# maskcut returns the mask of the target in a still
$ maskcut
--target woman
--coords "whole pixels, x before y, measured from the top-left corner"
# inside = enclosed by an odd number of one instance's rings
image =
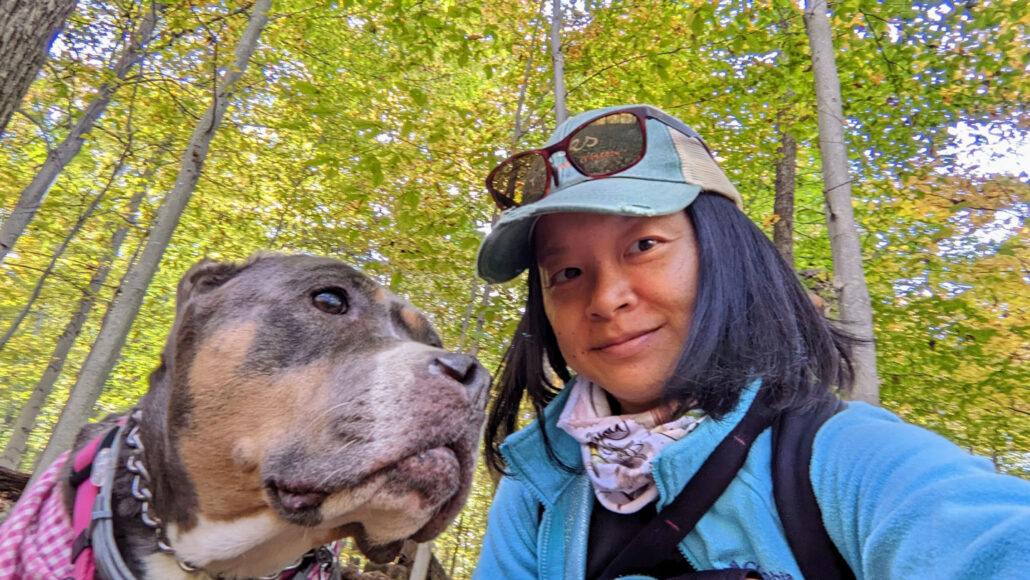
[[[522,320],[505,355],[486,431],[487,462],[504,474],[492,505],[477,578],[608,578],[643,570],[656,577],[671,577],[694,570],[736,570],[737,577],[802,578],[773,495],[771,420],[827,403],[827,392],[850,387],[849,337],[828,325],[765,235],[740,211],[741,197],[722,172],[702,139],[682,122],[650,106],[605,108],[577,115],[561,125],[543,149],[521,153],[504,161],[488,176],[487,187],[504,212],[481,246],[477,264],[480,277],[499,284],[528,269],[528,299]],[[814,525],[858,578],[897,578],[929,573],[939,577],[1016,577],[1030,555],[1030,482],[995,474],[989,462],[966,453],[939,436],[904,423],[885,410],[854,402],[822,424],[810,449],[809,479],[821,514]],[[694,485],[693,476],[737,440],[743,464],[730,474],[692,524],[658,513]],[[665,520],[679,532],[668,554],[650,549],[646,535]],[[523,393],[535,409],[536,421],[514,434]],[[757,426],[748,442],[737,435],[745,423]]]

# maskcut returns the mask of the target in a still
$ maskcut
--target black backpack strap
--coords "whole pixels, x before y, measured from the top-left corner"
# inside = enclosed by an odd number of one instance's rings
[[[674,500],[657,514],[653,520],[640,531],[606,568],[601,576],[602,580],[612,579],[631,574],[655,575],[650,572],[658,564],[664,562],[668,555],[677,549],[678,543],[693,529],[696,524],[722,494],[746,461],[751,445],[761,432],[771,425],[774,417],[756,399],[744,417],[718,445]]]
[[[812,447],[816,433],[825,421],[846,407],[845,403],[827,392],[812,407],[782,411],[772,425],[772,472],[774,498],[789,546],[804,577],[831,580],[854,580],[854,574],[826,532],[810,478]]]
[[[666,579],[667,580],[762,580],[761,574],[755,570],[747,569],[727,569],[725,570],[710,570],[694,572]]]

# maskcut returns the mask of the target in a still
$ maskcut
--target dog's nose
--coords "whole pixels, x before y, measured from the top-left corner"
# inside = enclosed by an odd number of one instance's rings
[[[485,370],[481,367],[476,358],[469,354],[447,353],[435,356],[430,365],[432,370],[444,374],[465,386],[471,397],[475,397],[478,391],[485,386]]]

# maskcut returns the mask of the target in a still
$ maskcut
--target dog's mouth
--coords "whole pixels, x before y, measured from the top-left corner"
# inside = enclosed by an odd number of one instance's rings
[[[266,482],[266,487],[278,511],[291,521],[304,524],[313,517],[317,517],[317,513],[323,502],[332,492],[302,481],[291,481],[287,479],[271,479]],[[295,521],[299,519],[304,522]]]
[[[459,443],[435,446],[418,451],[372,471],[357,481],[352,481],[337,487],[324,486],[293,476],[274,476],[265,480],[264,486],[273,507],[282,518],[291,523],[307,527],[319,526],[327,515],[322,513],[321,507],[330,496],[358,488],[378,478],[382,479],[380,492],[392,495],[415,494],[419,502],[418,509],[442,513],[451,511],[450,504],[464,494],[460,492],[470,484],[462,475],[468,470]]]
[[[425,508],[435,507],[449,498],[460,485],[461,464],[455,451],[449,446],[437,446],[408,456],[383,470],[391,490],[401,491],[406,490],[418,493]]]

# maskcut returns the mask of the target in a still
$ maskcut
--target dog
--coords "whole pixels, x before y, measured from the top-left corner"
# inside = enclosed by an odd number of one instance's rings
[[[425,542],[439,534],[461,509],[469,491],[490,378],[473,356],[444,351],[439,337],[421,312],[356,270],[334,259],[265,253],[240,264],[206,260],[192,267],[178,284],[175,320],[148,390],[133,410],[88,426],[79,433],[76,450],[109,434],[110,480],[111,532],[127,573],[137,578],[172,579],[283,577],[305,554],[327,560],[316,548],[352,536],[359,549],[375,562],[395,559],[405,539]],[[73,513],[76,491],[69,482],[86,477],[70,459],[53,472],[66,511]],[[96,460],[88,479],[105,480]],[[100,569],[103,546],[92,545]],[[120,576],[101,569],[100,576]]]

